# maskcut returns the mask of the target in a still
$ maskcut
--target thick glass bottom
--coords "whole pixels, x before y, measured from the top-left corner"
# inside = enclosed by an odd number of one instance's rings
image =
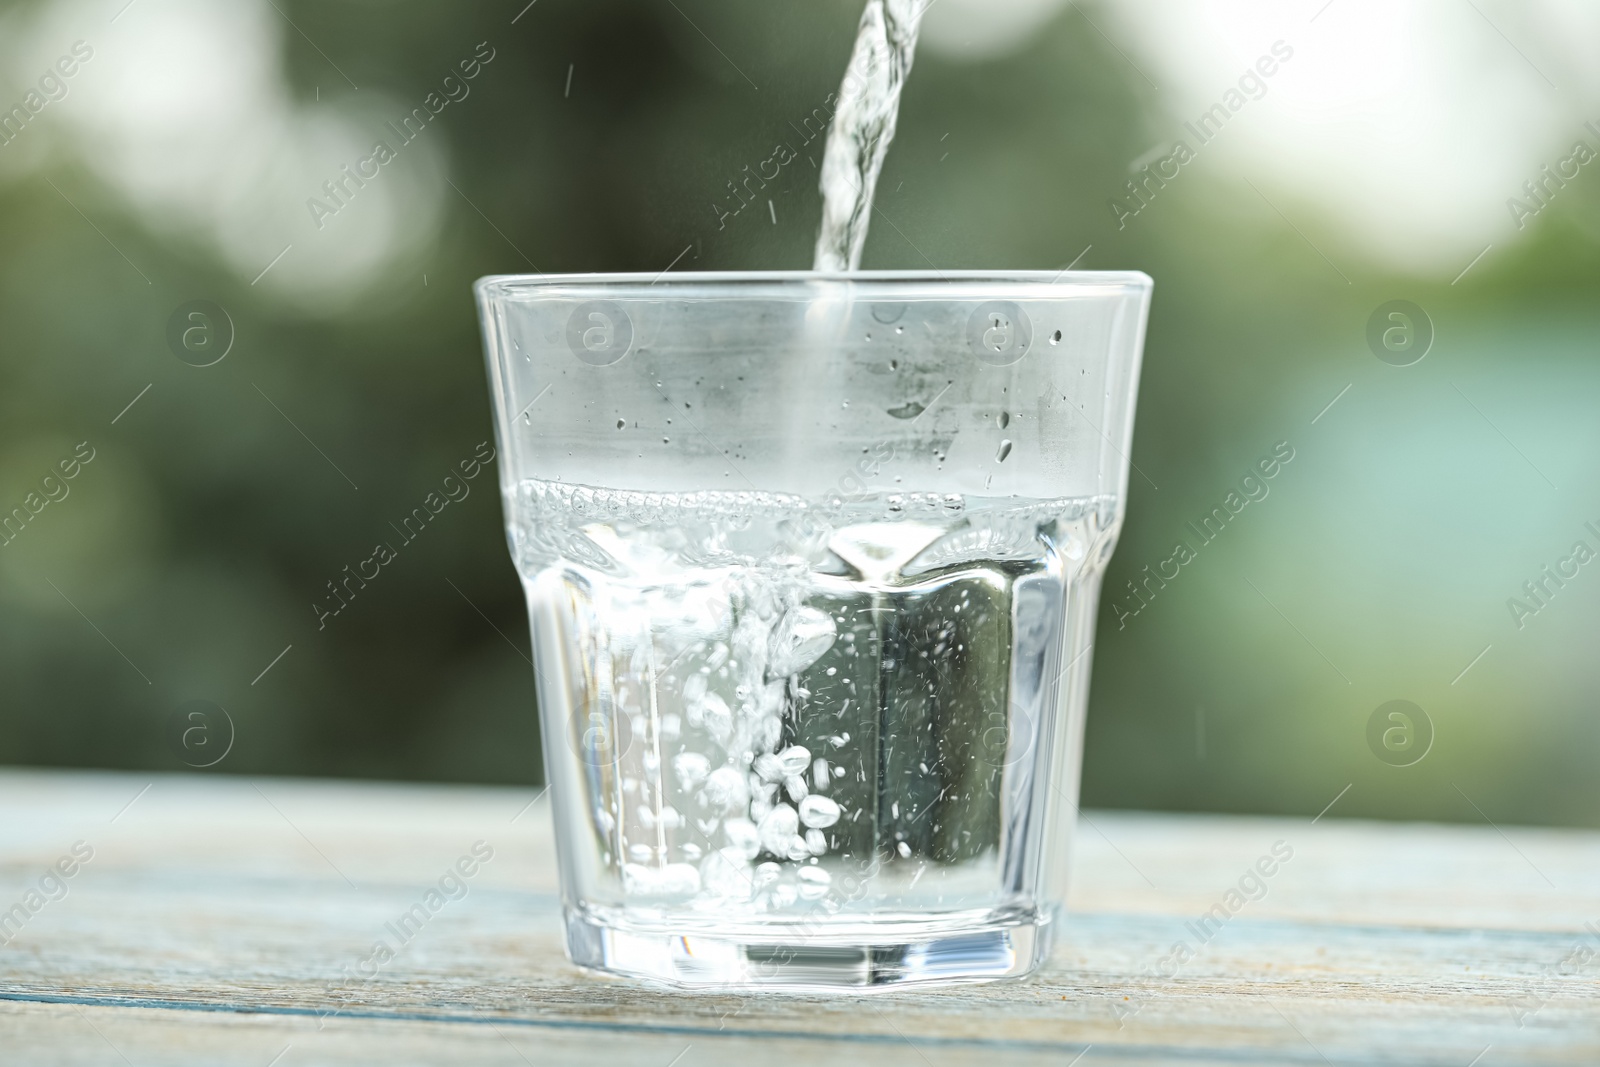
[[[911,985],[985,981],[1026,976],[1050,953],[1051,927],[1048,916],[1033,914],[982,923],[920,920],[814,924],[778,923],[759,928],[696,930],[656,923],[642,924],[613,916],[598,917],[570,907],[566,913],[567,952],[577,965],[599,971],[691,988],[720,989],[738,988],[806,991],[891,989]]]

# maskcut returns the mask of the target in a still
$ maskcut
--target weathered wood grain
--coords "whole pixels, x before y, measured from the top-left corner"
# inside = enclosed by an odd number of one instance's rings
[[[580,975],[562,957],[548,812],[531,791],[249,779],[0,771],[0,915],[80,840],[95,854],[0,952],[0,1063],[246,1064],[459,1063],[608,1063],[682,1066],[821,1059],[936,1065],[970,1063],[1170,1063],[1406,1063],[1410,1064],[1600,1063],[1600,833],[1094,812],[1080,821],[1070,919],[1051,965],[1033,981],[870,996],[681,994]],[[480,840],[494,855],[392,961],[368,980],[355,973],[377,937]],[[1204,945],[1191,927],[1277,842],[1294,853]],[[1170,959],[1179,939],[1195,949],[1192,960]]]

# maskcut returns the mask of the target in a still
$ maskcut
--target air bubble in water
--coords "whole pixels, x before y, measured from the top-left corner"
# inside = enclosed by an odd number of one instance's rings
[[[760,846],[759,834],[755,825],[746,818],[730,818],[724,824],[724,831],[729,847],[747,859],[752,859],[758,854]]]
[[[772,677],[781,677],[794,674],[810,666],[832,647],[837,637],[837,628],[833,618],[824,612],[805,606],[797,606],[786,612],[773,631],[770,641],[768,675]]]
[[[698,892],[701,886],[700,872],[691,864],[677,863],[658,868],[635,864],[624,864],[624,879],[625,891],[630,894],[676,896],[688,896]]]
[[[727,740],[732,728],[732,714],[725,701],[715,693],[708,693],[702,704],[705,728],[720,742]]]
[[[749,789],[743,774],[733,767],[723,766],[710,773],[701,796],[703,802],[712,809],[727,812],[743,809],[749,801]]]
[[[685,704],[691,706],[698,703],[704,698],[707,688],[707,679],[705,675],[700,673],[694,673],[684,680],[682,687],[682,692]]]
[[[1003,462],[1009,455],[1012,449],[1012,443],[1008,438],[1001,442],[996,459],[997,462]]]
[[[723,898],[747,899],[751,889],[751,880],[746,857],[737,849],[729,847],[711,853],[701,862],[700,875],[702,883],[709,892]]]
[[[811,761],[811,754],[807,748],[800,746],[791,746],[778,754],[777,758],[785,776],[802,774]]]
[[[672,763],[681,787],[685,792],[693,791],[705,782],[709,773],[709,761],[703,754],[692,752],[685,752],[674,756]]]
[[[799,825],[798,816],[795,809],[786,804],[777,804],[761,821],[758,830],[761,845],[770,852],[779,855],[787,855]]]
[[[1008,412],[1002,411],[998,417],[998,424],[1001,429],[1005,428],[1009,425],[1010,417]]]
[[[815,829],[822,829],[833,825],[839,820],[841,813],[839,805],[829,798],[816,794],[810,794],[800,801],[798,815],[806,826]]]
[[[803,882],[825,886],[831,884],[831,876],[828,871],[819,866],[807,866],[801,868],[797,873],[798,879]]]
[[[769,753],[764,753],[756,757],[751,768],[762,781],[773,783],[779,782],[787,775],[778,757]]]

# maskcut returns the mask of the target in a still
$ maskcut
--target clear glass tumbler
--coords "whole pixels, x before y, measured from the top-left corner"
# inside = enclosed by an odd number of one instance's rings
[[[1078,791],[1082,733],[1099,581],[1119,529],[1150,280],[1139,273],[863,272],[489,277],[476,284],[493,391],[509,544],[528,596],[547,772],[557,830],[568,952],[581,966],[689,986],[874,987],[1025,975],[1046,957],[1059,911]]]

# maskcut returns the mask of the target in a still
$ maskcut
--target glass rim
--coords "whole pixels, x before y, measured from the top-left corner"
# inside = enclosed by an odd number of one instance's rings
[[[939,289],[964,285],[988,286],[997,283],[1052,289],[1099,288],[1148,293],[1153,287],[1153,278],[1138,270],[1090,271],[1066,270],[867,270],[832,272],[804,270],[776,270],[772,271],[714,271],[497,274],[480,277],[473,288],[481,297],[502,296],[559,288],[584,288],[622,291],[654,289],[670,291],[711,286],[749,286],[772,285],[782,288],[796,288],[805,283],[832,282],[878,288]]]

